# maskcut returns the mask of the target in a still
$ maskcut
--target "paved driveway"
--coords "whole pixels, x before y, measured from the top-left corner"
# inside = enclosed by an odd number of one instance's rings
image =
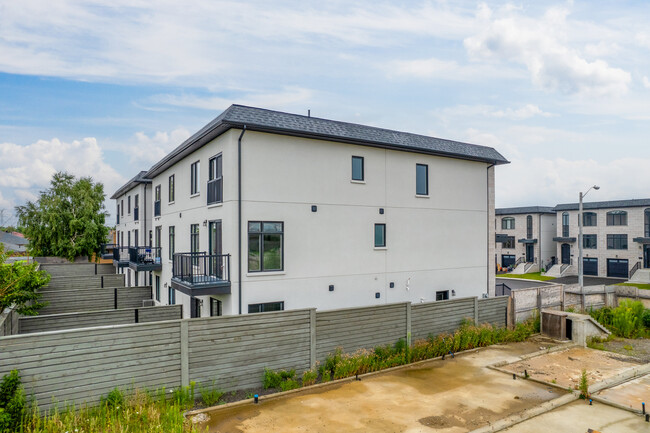
[[[584,276],[584,286],[603,285],[611,285],[627,281],[626,279],[616,278],[597,277],[589,276]],[[551,280],[552,283],[563,284],[578,284],[578,276],[567,276]]]
[[[513,290],[544,286],[549,284],[549,282],[533,280],[521,280],[510,278],[496,278],[496,285],[503,283]]]

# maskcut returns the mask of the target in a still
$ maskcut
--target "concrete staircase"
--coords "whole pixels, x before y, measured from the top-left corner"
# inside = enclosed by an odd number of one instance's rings
[[[629,282],[636,283],[650,284],[650,269],[638,269],[633,275]]]
[[[564,265],[559,263],[554,265],[546,272],[542,275],[551,277],[558,278],[565,276],[577,275],[577,267],[573,265]]]

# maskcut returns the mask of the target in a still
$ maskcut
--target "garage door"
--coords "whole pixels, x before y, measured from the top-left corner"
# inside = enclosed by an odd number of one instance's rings
[[[607,259],[607,276],[611,277],[628,278],[628,260],[620,259]]]
[[[596,258],[583,258],[583,275],[597,276],[598,274],[598,259]]]
[[[502,259],[501,266],[503,267],[507,267],[514,264],[516,260],[515,255],[502,255]]]

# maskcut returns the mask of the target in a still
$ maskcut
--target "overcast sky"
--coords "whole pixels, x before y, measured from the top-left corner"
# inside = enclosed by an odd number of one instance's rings
[[[503,2],[447,1],[251,1],[47,0],[0,0],[0,209],[10,209],[36,197],[58,169],[89,176],[104,183],[108,196],[140,170],[146,169],[231,104],[236,103],[317,116],[492,146],[512,162],[497,168],[496,207],[577,202],[578,192],[598,183],[602,189],[589,193],[588,200],[650,198],[650,142],[650,1]]]

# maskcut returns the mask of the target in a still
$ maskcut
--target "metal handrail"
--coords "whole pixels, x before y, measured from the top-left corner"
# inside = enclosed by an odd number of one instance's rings
[[[128,262],[129,260],[129,247],[122,247],[118,245],[113,249],[113,260],[120,262]]]
[[[509,286],[504,283],[499,283],[497,284],[496,285],[495,292],[495,296],[510,296],[512,291],[512,290]]]
[[[161,247],[129,247],[129,260],[131,263],[144,264],[161,264]]]
[[[208,254],[204,252],[197,252],[195,253],[175,253],[173,257],[173,266],[172,273],[173,277],[185,282],[192,284],[206,282],[210,282],[215,280],[230,281],[230,254]]]
[[[635,272],[641,268],[641,263],[639,260],[629,272],[629,279],[631,279],[635,273]]]

